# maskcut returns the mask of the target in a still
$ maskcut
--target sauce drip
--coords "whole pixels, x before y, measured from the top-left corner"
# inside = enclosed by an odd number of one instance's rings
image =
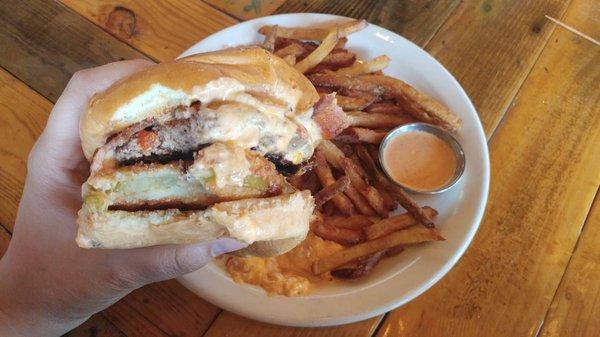
[[[402,134],[390,140],[383,152],[383,156],[382,160],[386,170],[393,180],[405,186],[415,190],[428,191],[437,189],[447,184],[454,174],[456,169],[457,163],[453,150],[447,143],[438,137],[430,133],[421,131],[415,131],[408,133]]]

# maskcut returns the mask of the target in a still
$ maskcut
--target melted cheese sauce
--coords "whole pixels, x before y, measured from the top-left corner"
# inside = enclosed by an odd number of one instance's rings
[[[309,293],[317,284],[333,280],[328,273],[321,276],[314,275],[310,270],[312,263],[319,259],[343,248],[340,244],[324,240],[310,232],[307,237],[300,245],[280,256],[268,258],[250,257],[227,256],[225,266],[226,270],[235,282],[251,284],[259,286],[266,290],[269,294],[279,294],[287,296],[295,296]]]
[[[223,77],[207,83],[202,86],[196,86],[189,93],[155,84],[146,92],[120,107],[113,115],[112,122],[117,124],[121,123],[129,125],[140,121],[154,114],[157,109],[164,109],[164,100],[168,100],[167,106],[189,105],[195,101],[200,101],[202,105],[201,112],[214,113],[214,126],[209,131],[206,137],[211,137],[216,141],[234,141],[240,146],[247,148],[257,148],[259,152],[278,154],[295,165],[309,158],[312,154],[317,142],[321,139],[320,127],[312,120],[312,109],[305,111],[294,111],[297,98],[291,97],[285,102],[264,97],[247,92],[247,88],[240,82],[232,78]],[[217,108],[211,108],[212,103],[220,103]],[[156,96],[165,98],[157,101]],[[162,123],[167,121],[158,118]],[[164,118],[171,118],[168,114]]]
[[[193,175],[197,172],[201,173],[205,172],[209,172],[214,176],[217,187],[222,188],[226,186],[243,186],[245,178],[250,172],[251,164],[247,158],[243,148],[235,146],[229,146],[222,143],[214,143],[213,145],[205,148],[198,152],[198,156],[189,170]]]

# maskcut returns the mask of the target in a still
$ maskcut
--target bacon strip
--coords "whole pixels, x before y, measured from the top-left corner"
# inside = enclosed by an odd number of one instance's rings
[[[324,139],[332,139],[344,131],[349,125],[349,119],[342,109],[338,106],[335,93],[323,95],[314,107],[313,119],[321,128]]]

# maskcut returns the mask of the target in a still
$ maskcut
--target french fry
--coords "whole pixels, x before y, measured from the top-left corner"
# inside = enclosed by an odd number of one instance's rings
[[[291,44],[297,44],[301,46],[302,46],[305,51],[305,53],[311,52],[318,47],[318,43],[317,43],[310,41],[303,41],[295,39],[286,38],[284,37],[279,36],[276,38],[275,45],[275,49],[276,51],[284,48]],[[282,29],[281,28],[280,26],[278,30]]]
[[[406,113],[402,107],[393,103],[383,102],[379,102],[381,103],[376,103],[372,104],[365,109],[366,112],[373,113],[397,114],[404,114]]]
[[[333,50],[330,54],[325,57],[319,64],[307,71],[307,74],[317,73],[327,71],[334,71],[341,68],[350,66],[355,62],[356,58],[355,54],[347,51],[348,50]]]
[[[381,195],[384,203],[385,208],[390,211],[394,210],[398,207],[398,203],[392,196],[378,181],[374,180],[373,182],[373,186],[377,188]]]
[[[339,49],[344,49],[346,44],[348,40],[348,38],[344,36],[342,38],[341,36],[335,46],[334,50]]]
[[[379,158],[379,148],[380,147],[369,144],[365,144],[364,146],[368,151],[368,152],[373,159],[377,165],[377,167],[381,167],[381,164]]]
[[[306,51],[304,47],[297,43],[294,43],[290,44],[285,47],[275,51],[274,54],[280,57],[285,57],[289,55],[293,55],[297,58],[304,54]]]
[[[365,199],[361,194],[354,186],[350,185],[344,192],[352,202],[360,214],[367,216],[375,216],[376,214],[374,210]]]
[[[333,183],[333,184],[326,186],[317,193],[316,193],[314,197],[315,201],[315,206],[318,210],[324,204],[335,196],[342,193],[347,190],[350,186],[350,181],[348,177],[344,176]]]
[[[313,263],[311,267],[312,271],[316,276],[332,270],[339,266],[365,256],[393,247],[404,245],[420,243],[430,241],[440,241],[445,240],[435,228],[427,228],[415,226],[395,232],[375,240],[363,242],[358,244],[336,252]]]
[[[455,131],[459,129],[461,124],[460,118],[451,111],[443,104],[425,94],[418,91],[408,84],[398,79],[383,75],[364,75],[360,78],[383,87],[386,95],[395,98],[398,104],[404,108],[409,113],[419,120],[439,126],[450,131]]]
[[[328,140],[322,140],[318,146],[318,148],[323,154],[328,162],[332,165],[337,169],[343,171],[343,167],[342,162],[345,157],[344,153],[338,148],[335,144]],[[361,165],[356,165],[355,167],[359,173],[363,178],[366,177],[366,173]]]
[[[364,236],[361,231],[344,228],[339,228],[332,225],[324,222],[322,214],[318,214],[315,218],[311,223],[311,230],[318,236],[326,240],[329,240],[346,246],[356,244],[360,242],[364,241]]]
[[[356,58],[355,54],[344,49],[338,50],[334,50],[324,58],[320,64],[327,65],[334,65],[338,68],[351,66],[355,62]]]
[[[379,101],[381,92],[377,91],[373,92],[368,92],[357,90],[343,88],[338,92],[346,96],[366,99],[374,103]],[[360,109],[355,109],[358,110],[362,110]]]
[[[315,152],[315,158],[316,166],[314,170],[322,185],[322,186],[326,187],[335,183],[335,178],[334,180],[333,174],[329,165],[325,159],[323,154],[317,149]],[[336,194],[331,200],[342,213],[346,215],[352,215],[355,211],[354,207],[352,203],[345,194]]]
[[[368,183],[377,188],[383,200],[385,208],[389,211],[395,210],[399,204],[397,202],[390,194],[373,176],[368,170],[363,170],[363,176]],[[349,158],[356,163],[357,167],[361,167],[361,161],[356,152]]]
[[[363,230],[366,236],[367,240],[373,240],[386,235],[393,232],[418,224],[418,221],[409,213],[405,213],[399,215],[383,219],[371,225],[364,228]],[[433,218],[438,214],[436,210],[427,206],[422,208],[424,212],[428,217]]]
[[[263,48],[264,49],[270,52],[274,52],[275,48],[275,43],[277,36],[278,29],[278,25],[274,25],[271,29],[267,35],[265,35],[265,39],[262,46]]]
[[[345,111],[360,110],[364,109],[372,103],[376,96],[372,96],[365,95],[365,97],[355,97],[340,95],[338,94],[336,97],[339,106]]]
[[[388,248],[385,252],[385,256],[383,257],[391,257],[395,256],[399,254],[405,250],[405,247],[403,246],[395,246],[397,247]]]
[[[362,277],[366,275],[378,264],[380,260],[387,256],[387,249],[373,254],[364,258],[356,264],[356,266],[349,268],[342,268],[336,269],[331,271],[331,275],[337,278],[350,279],[354,279]]]
[[[327,202],[329,203],[325,203],[322,208],[322,213],[327,216],[332,216],[340,214],[336,206],[331,202]]]
[[[387,131],[378,131],[370,129],[357,127],[348,127],[343,133],[339,135],[336,139],[344,142],[352,143],[356,143],[363,142],[373,144],[379,144],[387,134]]]
[[[341,23],[323,27],[307,28],[298,28],[278,27],[278,36],[294,39],[303,40],[308,40],[321,41],[325,39],[332,28],[336,26],[339,27],[339,37],[345,37],[366,27],[367,25],[366,20],[352,20]],[[273,26],[265,25],[260,28],[258,32],[263,35],[268,35],[273,28]]]
[[[349,111],[345,113],[348,115],[349,125],[354,126],[372,128],[379,128],[394,127],[414,122],[416,120],[409,115],[388,114],[382,113],[366,113],[358,111]]]
[[[285,56],[284,55],[283,59],[285,62],[292,66],[295,66],[296,62],[296,56],[292,54],[290,54]]]
[[[328,217],[324,219],[325,222],[332,225],[336,227],[359,230],[374,223],[370,219],[370,218],[361,214],[356,214],[349,217],[342,216],[332,217]]]
[[[305,172],[301,174],[295,174],[288,179],[289,183],[297,190],[310,190],[312,195],[315,195],[321,188],[317,177],[314,171],[310,170],[312,171]]]
[[[339,29],[335,28],[336,29],[332,29],[322,42],[316,49],[303,59],[295,65],[296,70],[302,73],[306,72],[324,60],[327,55],[332,51],[338,41],[338,37]]]
[[[367,184],[363,179],[358,172],[354,163],[348,158],[344,158],[342,161],[342,166],[347,176],[349,177],[352,184],[365,198],[371,206],[380,216],[384,218],[388,216],[388,212],[384,205],[382,198],[377,189]]]
[[[383,87],[376,83],[364,80],[360,77],[353,77],[345,75],[341,75],[331,72],[327,72],[325,73],[321,73],[308,75],[309,80],[316,86],[327,87],[337,90],[347,90],[364,92],[379,96],[383,91]]]
[[[419,207],[413,199],[399,186],[390,181],[380,170],[371,156],[363,146],[359,144],[356,146],[357,154],[363,162],[376,181],[393,195],[403,208],[404,208],[416,219],[425,226],[430,228],[434,227],[434,224],[421,207]]]
[[[340,69],[335,72],[338,74],[355,76],[358,75],[366,74],[382,70],[388,66],[391,60],[387,55],[382,55],[372,59],[359,62],[355,62],[352,66]]]

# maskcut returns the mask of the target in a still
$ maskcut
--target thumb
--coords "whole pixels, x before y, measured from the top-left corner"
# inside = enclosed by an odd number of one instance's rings
[[[221,238],[214,241],[187,245],[173,245],[149,247],[136,250],[134,254],[130,255],[128,266],[129,271],[126,276],[133,279],[123,281],[137,286],[169,279],[186,274],[199,269],[209,263],[213,258],[222,254],[245,248],[247,244],[238,241],[230,238]]]

